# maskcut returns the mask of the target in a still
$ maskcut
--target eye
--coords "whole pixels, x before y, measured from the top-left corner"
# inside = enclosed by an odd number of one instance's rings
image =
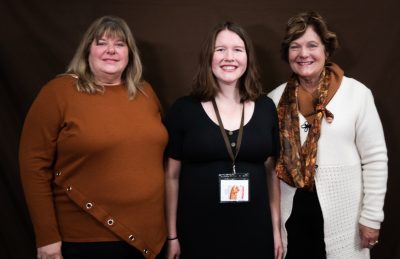
[[[294,50],[298,49],[300,47],[297,45],[291,45],[290,44],[289,49]]]
[[[125,47],[126,46],[125,42],[117,42],[116,45],[120,47]]]
[[[103,40],[98,40],[96,43],[96,45],[101,46],[103,46],[107,44],[107,42]]]
[[[216,48],[215,51],[216,52],[223,52],[224,50],[224,48],[218,47],[220,48]]]
[[[310,42],[308,45],[309,48],[315,48],[319,47],[319,44],[315,42]]]
[[[235,48],[234,50],[237,52],[243,52],[246,51],[242,48]]]

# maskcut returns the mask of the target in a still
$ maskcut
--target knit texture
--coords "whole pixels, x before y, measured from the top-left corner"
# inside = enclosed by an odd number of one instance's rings
[[[317,191],[324,219],[324,229],[327,259],[341,259],[345,258],[364,259],[369,258],[369,249],[361,249],[358,227],[359,223],[372,228],[379,228],[384,217],[383,212],[384,197],[386,192],[387,172],[387,151],[382,126],[373,99],[371,91],[359,82],[350,78],[344,77],[341,85],[327,107],[335,116],[334,121],[330,124],[323,120],[321,127],[321,134],[318,145],[317,163],[318,167],[315,178]],[[285,253],[287,245],[287,235],[285,224],[291,214],[293,199],[296,189],[281,181],[282,235]],[[269,94],[277,106],[286,84],[283,84]],[[308,133],[300,129],[302,144],[305,140]],[[303,125],[306,120],[300,113],[299,118],[299,126]]]
[[[38,247],[59,241],[86,242],[123,240],[143,251],[147,257],[154,257],[160,251],[166,236],[166,229],[164,217],[164,187],[163,154],[167,141],[167,133],[161,121],[160,110],[157,98],[149,84],[145,83],[143,87],[144,94],[139,92],[134,100],[129,100],[125,85],[106,87],[105,92],[100,94],[90,94],[78,92],[75,86],[75,79],[70,76],[61,76],[51,81],[43,87],[27,115],[20,142],[20,163],[21,177],[29,210],[34,228]]]

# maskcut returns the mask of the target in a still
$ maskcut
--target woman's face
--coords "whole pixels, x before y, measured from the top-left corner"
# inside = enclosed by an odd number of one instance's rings
[[[327,56],[324,46],[320,38],[313,28],[309,26],[304,34],[299,38],[291,42],[289,46],[288,53],[288,60],[292,71],[300,77],[300,79],[309,80],[318,80],[323,70]]]
[[[213,56],[212,61],[212,71],[219,85],[229,85],[236,86],[239,79],[245,72],[247,67],[247,55],[244,41],[235,33],[228,30],[224,30],[219,32],[216,38]]]
[[[121,82],[121,76],[127,65],[129,60],[128,52],[129,53],[127,44],[119,38],[102,36],[99,40],[95,39],[91,44],[89,57],[88,59],[91,70],[94,75],[96,80],[102,83],[112,84]]]

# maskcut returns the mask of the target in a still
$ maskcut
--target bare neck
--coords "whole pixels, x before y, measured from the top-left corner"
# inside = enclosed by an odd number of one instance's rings
[[[95,76],[95,80],[96,84],[102,85],[104,86],[108,86],[117,85],[121,84],[121,80],[122,81],[120,76],[104,74],[100,75],[102,76]]]
[[[220,85],[220,90],[217,94],[215,98],[218,102],[234,104],[239,104],[241,101],[239,90],[237,86],[236,87],[232,86],[224,85]]]

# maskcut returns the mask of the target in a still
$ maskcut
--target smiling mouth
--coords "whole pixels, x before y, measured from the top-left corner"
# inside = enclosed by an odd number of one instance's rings
[[[315,62],[311,61],[306,61],[308,62],[297,62],[297,64],[299,64],[301,66],[311,65]]]
[[[103,59],[104,62],[114,62],[112,63],[117,62],[119,61],[115,59]]]
[[[221,69],[225,71],[232,71],[236,69],[237,67],[238,66],[228,65],[223,65],[225,66],[221,66]]]

